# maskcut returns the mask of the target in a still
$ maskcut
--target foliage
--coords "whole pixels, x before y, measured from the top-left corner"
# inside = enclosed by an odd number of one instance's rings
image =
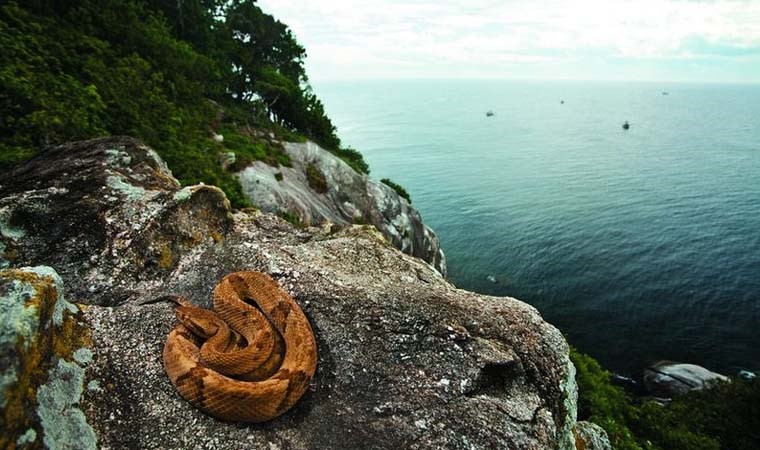
[[[290,223],[294,226],[298,228],[305,227],[299,215],[296,214],[289,211],[283,211],[280,215],[283,219]]]
[[[596,360],[571,348],[571,359],[577,370],[576,377],[579,392],[578,409],[579,420],[588,420],[597,424],[604,428],[607,432],[614,449],[619,450],[640,450],[648,447],[639,446],[627,425],[633,410],[631,399],[619,388],[610,383],[610,373],[603,369]]]
[[[571,349],[571,358],[577,369],[577,379],[579,390],[579,419],[592,421],[603,427],[607,431],[614,449],[671,450],[747,450],[760,448],[760,380],[748,381],[733,378],[731,383],[724,383],[707,390],[695,391],[676,398],[666,406],[647,400],[634,400],[610,382],[610,374],[601,368],[597,362],[588,356]]]
[[[398,195],[405,199],[411,204],[412,202],[411,198],[408,192],[400,185],[387,178],[382,178],[381,182],[392,188]]]
[[[0,119],[0,169],[27,158],[45,146],[92,137],[121,134],[138,137],[157,150],[181,182],[215,184],[224,189],[235,207],[247,205],[235,176],[223,170],[219,162],[220,152],[235,152],[237,162],[233,170],[250,161],[261,160],[273,165],[290,165],[289,157],[274,140],[302,140],[307,137],[340,156],[359,172],[369,171],[358,151],[340,148],[340,142],[320,100],[313,94],[304,70],[305,52],[287,26],[262,11],[252,0],[30,0],[0,3]],[[223,134],[224,142],[215,142],[209,138],[215,133]],[[258,136],[251,130],[267,130]]]
[[[307,179],[309,185],[315,192],[323,194],[328,191],[328,185],[324,174],[314,163],[310,163],[305,167],[305,172]]]
[[[329,151],[337,156],[353,168],[356,172],[366,174],[370,173],[369,167],[363,158],[360,152],[350,147],[344,148],[334,148],[326,147]]]

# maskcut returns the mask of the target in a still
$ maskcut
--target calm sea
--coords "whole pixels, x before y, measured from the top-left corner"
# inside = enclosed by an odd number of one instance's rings
[[[706,85],[655,83],[635,83],[401,80],[397,81],[326,82],[314,85],[345,143],[362,151],[376,178],[388,177],[406,187],[427,223],[437,231],[449,260],[450,278],[457,286],[482,293],[515,296],[537,307],[546,319],[562,330],[571,342],[617,372],[638,376],[646,363],[662,359],[691,362],[734,375],[739,368],[760,369],[760,85]],[[627,119],[632,127],[625,132],[620,125]]]

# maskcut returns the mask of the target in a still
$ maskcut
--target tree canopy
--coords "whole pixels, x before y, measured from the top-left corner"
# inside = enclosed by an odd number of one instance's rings
[[[240,190],[233,178],[219,170],[218,153],[229,149],[211,140],[212,132],[266,129],[281,137],[311,139],[342,158],[358,171],[369,172],[360,154],[352,149],[342,149],[336,130],[309,84],[304,65],[306,53],[287,26],[266,13],[250,0],[27,0],[4,2],[0,7],[0,116],[0,168],[30,156],[42,147],[72,140],[115,134],[127,134],[143,139],[165,158],[182,183],[203,182],[221,185],[235,203]]]

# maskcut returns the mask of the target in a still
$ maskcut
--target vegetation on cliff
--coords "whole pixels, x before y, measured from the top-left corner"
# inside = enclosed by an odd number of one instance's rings
[[[157,150],[183,184],[203,182],[220,186],[236,206],[246,204],[236,180],[218,164],[221,156],[232,151],[241,162],[259,159],[272,164],[287,164],[287,157],[275,141],[309,138],[345,160],[357,171],[369,172],[366,164],[356,150],[343,148],[320,100],[312,93],[304,67],[305,52],[287,26],[265,13],[252,1],[192,0],[32,0],[21,2],[4,2],[0,9],[0,130],[0,168],[30,157],[47,145],[99,136],[124,134],[140,138]]]
[[[731,383],[723,383],[709,390],[695,391],[674,399],[670,404],[663,406],[650,400],[635,400],[610,382],[610,374],[590,357],[572,349],[571,358],[577,369],[577,379],[579,391],[579,420],[588,420],[602,426],[608,434],[614,450],[752,450],[760,448],[760,380],[747,381],[734,378]]]
[[[382,178],[381,182],[392,188],[398,195],[405,199],[411,204],[412,202],[411,197],[407,191],[400,185],[387,178]]]

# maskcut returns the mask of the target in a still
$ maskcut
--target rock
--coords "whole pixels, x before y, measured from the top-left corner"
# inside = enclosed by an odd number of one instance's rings
[[[68,448],[93,448],[87,426],[92,429],[99,448],[183,449],[188,448],[373,449],[575,449],[576,385],[567,345],[559,331],[541,319],[535,309],[515,299],[484,296],[457,289],[427,263],[399,252],[372,226],[296,228],[276,216],[259,212],[233,212],[221,191],[206,185],[181,189],[160,160],[148,148],[129,138],[109,138],[69,144],[45,152],[26,164],[0,176],[0,206],[3,212],[2,241],[8,266],[53,264],[67,287],[69,301],[87,305],[82,312],[69,311],[88,343],[67,345],[60,355],[55,344],[40,341],[50,373],[35,395],[59,410],[69,436],[83,436]],[[172,304],[148,302],[166,294],[184,295],[200,306],[209,307],[214,284],[229,272],[245,269],[267,272],[292,294],[311,322],[317,338],[319,361],[310,389],[295,407],[270,423],[254,425],[230,424],[208,417],[179,397],[163,371],[162,346],[175,321]],[[48,430],[39,416],[28,413],[14,429],[15,442],[45,442],[65,433]],[[44,336],[42,323],[27,336]],[[24,361],[23,357],[9,355],[5,361]],[[63,290],[55,279],[56,293]]]
[[[40,266],[0,271],[0,381],[0,428],[4,431],[0,437],[0,448],[42,448],[56,449],[61,448],[96,449],[96,436],[79,405],[82,399],[85,370],[92,357],[89,331],[81,322],[80,308],[65,299],[62,281],[56,272],[48,267]]]
[[[685,393],[692,390],[698,390],[706,388],[718,382],[726,382],[729,380],[726,376],[710,371],[703,367],[697,365],[673,362],[669,361],[661,361],[645,369],[643,380],[645,387],[650,394],[659,397],[668,398]]]
[[[746,370],[740,370],[738,373],[738,377],[744,380],[749,381],[754,380],[757,376],[754,372]]]
[[[494,284],[497,284],[498,282],[498,281],[494,275],[489,275],[486,277],[487,281],[488,281]]]
[[[283,214],[287,212],[297,215],[303,224],[314,225],[327,221],[337,225],[364,223],[373,225],[396,247],[408,254],[419,257],[434,266],[441,274],[446,275],[446,260],[438,239],[434,231],[424,224],[419,213],[390,187],[355,171],[339,158],[311,142],[303,143],[284,143],[285,150],[292,160],[292,167],[274,167],[260,161],[255,162],[237,175],[248,199],[264,212]],[[308,170],[321,174],[327,185],[323,188],[316,188],[307,175]]]
[[[605,430],[599,426],[593,423],[584,421],[576,422],[574,429],[574,433],[576,441],[575,445],[577,450],[611,450],[612,448],[607,434]]]

